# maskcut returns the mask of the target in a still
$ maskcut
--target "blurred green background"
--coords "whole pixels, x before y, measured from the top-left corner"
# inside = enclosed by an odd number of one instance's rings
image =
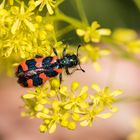
[[[119,27],[124,27],[131,28],[139,30],[140,28],[140,12],[138,2],[140,5],[140,0],[80,0],[82,1],[85,12],[90,24],[93,20],[97,20],[102,26],[111,28],[112,29]],[[62,11],[68,15],[78,18],[79,18],[77,9],[76,5],[76,1],[79,1],[77,0],[65,0],[65,1],[61,6]]]
[[[61,7],[60,8],[66,15],[80,19],[76,2],[81,1],[87,18],[89,22],[90,25],[92,21],[98,21],[102,28],[103,27],[104,27],[112,29],[112,30],[120,27],[125,28],[129,28],[134,29],[138,31],[140,30],[140,0],[65,0],[63,4],[59,6]],[[64,40],[64,42],[68,42],[71,44],[81,42],[83,42],[75,35],[75,31],[71,31],[71,33],[68,33],[60,38]],[[63,27],[68,24],[66,24],[62,23],[61,26]]]

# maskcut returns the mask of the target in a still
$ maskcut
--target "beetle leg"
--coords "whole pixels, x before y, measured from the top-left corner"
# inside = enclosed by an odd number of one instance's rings
[[[60,86],[62,82],[62,73],[60,73],[59,76]],[[60,90],[60,87],[59,88]]]
[[[60,85],[62,82],[62,73],[60,73],[59,75]]]
[[[71,75],[73,73],[70,73],[68,68],[65,68],[66,73],[67,75]]]
[[[75,71],[82,70],[77,68],[72,70],[72,72],[69,72],[68,68],[65,68],[66,74],[68,75],[72,75]]]
[[[58,56],[58,54],[55,48],[53,48],[53,51],[56,56]]]

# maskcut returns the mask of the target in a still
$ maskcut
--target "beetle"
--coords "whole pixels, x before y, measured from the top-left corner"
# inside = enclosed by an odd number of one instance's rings
[[[41,85],[51,78],[56,76],[59,75],[60,84],[62,81],[62,69],[65,69],[67,75],[71,75],[73,73],[78,70],[85,72],[81,67],[80,65],[80,61],[78,57],[78,51],[81,45],[80,44],[77,48],[77,53],[76,55],[74,54],[71,55],[66,53],[66,51],[67,47],[65,47],[62,54],[62,58],[59,59],[58,56],[57,52],[55,48],[53,48],[53,53],[54,51],[55,56],[41,57],[43,56],[36,55],[35,58],[27,60],[24,61],[19,64],[16,70],[16,77],[18,78],[18,82],[21,86],[26,87],[40,86]],[[72,72],[69,72],[69,68],[75,68]],[[79,66],[79,68],[77,68],[75,67]]]

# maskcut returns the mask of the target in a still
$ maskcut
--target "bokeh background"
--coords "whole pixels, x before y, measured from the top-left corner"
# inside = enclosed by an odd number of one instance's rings
[[[93,21],[97,21],[102,25],[100,26],[110,28],[113,30],[117,28],[127,28],[134,29],[138,31],[140,30],[140,1],[138,0],[82,0],[84,10],[85,10],[86,15],[89,22],[90,23]],[[61,10],[68,15],[80,19],[78,11],[76,4],[76,0],[67,0],[61,5],[60,6]],[[63,37],[63,40],[67,39],[66,40],[66,41],[71,43],[75,43],[75,37],[76,37],[74,30],[73,32],[69,33]],[[76,38],[77,40],[77,42],[79,42],[79,38]]]
[[[114,28],[123,27],[131,28],[140,30],[139,23],[140,25],[140,20],[139,16],[140,12],[138,6],[139,0],[101,0],[82,0],[83,5],[89,22],[91,22],[94,20],[100,21],[98,22],[102,24],[102,26],[108,27],[114,29]],[[67,14],[77,18],[79,17],[79,14],[77,12],[76,4],[74,4],[75,2],[75,0],[66,0],[61,7],[62,10]]]
[[[130,103],[119,103],[115,105],[119,107],[120,111],[114,114],[113,117],[107,120],[98,120],[94,123],[92,127],[83,128],[79,125],[75,131],[70,131],[63,128],[59,127],[55,133],[51,135],[47,134],[41,134],[37,129],[40,123],[37,119],[21,118],[20,113],[22,110],[23,103],[19,97],[29,90],[19,86],[16,81],[16,78],[10,78],[3,75],[0,78],[0,140],[59,140],[74,140],[78,139],[83,140],[126,140],[128,135],[134,130],[132,125],[135,118],[140,117],[140,102]],[[96,82],[103,87],[107,85],[114,89],[119,88],[124,90],[124,97],[129,96],[136,95],[136,96],[140,95],[140,70],[139,66],[132,62],[124,59],[117,59],[112,56],[108,56],[108,57],[101,59],[100,63],[102,67],[102,71],[98,73],[94,70],[91,63],[83,64],[82,66],[86,71],[86,73],[77,72],[70,76],[64,76],[64,84],[70,85],[71,81],[80,81],[82,85],[89,85],[93,82]],[[89,23],[96,19],[103,27],[107,27],[113,30],[122,27],[135,29],[138,33],[140,29],[140,14],[139,5],[133,0],[83,0],[83,4]],[[74,17],[79,18],[77,10],[73,0],[66,0],[61,6],[62,11],[66,14]],[[82,41],[76,37],[73,31],[69,34],[68,34],[63,38],[65,42],[72,44],[76,44]],[[62,27],[66,25],[61,24]]]

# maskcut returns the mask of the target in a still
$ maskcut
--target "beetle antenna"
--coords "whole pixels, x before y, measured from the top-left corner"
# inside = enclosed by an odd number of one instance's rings
[[[81,47],[80,43],[77,48],[77,58],[79,54],[78,52],[80,47]],[[86,71],[83,69],[82,68],[80,64],[80,63],[79,61],[79,66],[81,71],[84,72]]]
[[[77,48],[77,54],[76,54],[78,58],[79,53],[78,52],[80,47],[81,47],[80,43]]]

